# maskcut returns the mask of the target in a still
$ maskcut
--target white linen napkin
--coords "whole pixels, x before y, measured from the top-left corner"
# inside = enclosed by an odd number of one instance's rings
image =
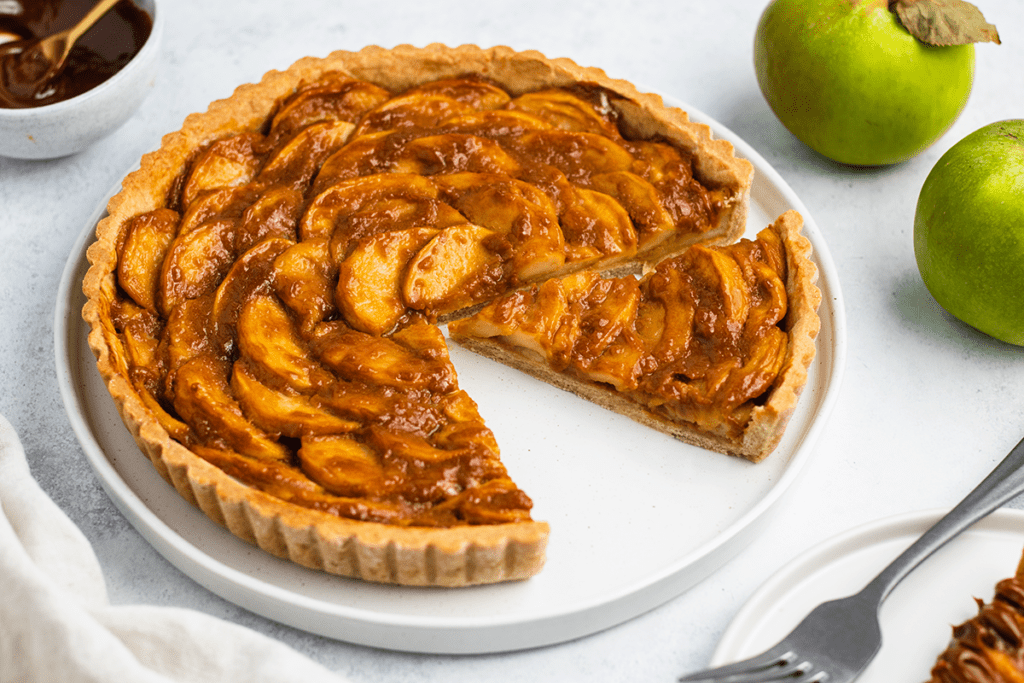
[[[7,683],[108,683],[130,681],[134,683],[211,682],[281,683],[290,681],[341,683],[343,679],[284,644],[248,629],[193,610],[151,606],[110,606],[101,567],[88,541],[78,528],[43,491],[31,475],[21,443],[9,422],[0,414],[0,681]]]

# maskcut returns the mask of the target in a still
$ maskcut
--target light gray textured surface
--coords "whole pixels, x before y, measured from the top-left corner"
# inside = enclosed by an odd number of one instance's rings
[[[914,207],[921,183],[942,152],[964,135],[994,120],[1024,117],[1024,7],[1016,0],[988,0],[978,3],[1000,30],[1004,45],[980,45],[975,90],[960,121],[932,148],[908,163],[884,169],[853,169],[835,165],[804,148],[775,119],[756,88],[751,53],[754,28],[763,4],[760,0],[653,2],[437,2],[341,3],[330,0],[221,2],[167,1],[163,62],[153,94],[123,128],[83,153],[63,160],[35,162],[0,159],[0,409],[21,435],[36,479],[94,542],[115,602],[175,605],[199,609],[272,635],[356,681],[514,680],[665,681],[706,662],[733,614],[764,580],[802,550],[855,525],[901,512],[954,505],[1024,434],[1024,350],[991,340],[951,319],[931,300],[916,271],[911,244]],[[745,139],[774,166],[804,201],[829,245],[843,288],[849,330],[847,368],[840,398],[803,479],[767,533],[710,579],[658,609],[603,633],[555,647],[497,656],[456,657],[397,654],[326,640],[269,622],[212,595],[166,563],[121,517],[94,477],[72,433],[58,395],[54,366],[52,318],[60,274],[76,237],[107,192],[164,133],[176,129],[187,114],[301,57],[366,46],[429,43],[503,45],[566,57],[694,104]]]

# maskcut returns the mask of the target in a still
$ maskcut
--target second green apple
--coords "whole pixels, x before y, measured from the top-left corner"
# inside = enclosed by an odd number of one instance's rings
[[[901,24],[885,0],[774,0],[762,14],[755,36],[754,61],[759,85],[771,108],[790,132],[811,148],[834,161],[852,165],[887,165],[907,160],[927,148],[949,128],[963,110],[971,90],[974,71],[974,46],[970,44],[946,47],[929,46],[912,36]]]

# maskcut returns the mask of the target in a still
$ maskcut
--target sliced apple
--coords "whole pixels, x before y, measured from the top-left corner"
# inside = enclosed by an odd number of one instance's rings
[[[568,366],[571,354],[580,333],[578,318],[573,312],[574,303],[583,298],[597,278],[596,274],[584,271],[564,278],[550,280],[530,288],[511,293],[489,305],[472,317],[450,323],[449,332],[456,337],[500,338],[510,345],[536,354],[539,359],[547,360],[554,368],[561,370]]]
[[[717,250],[695,245],[678,257],[661,262],[644,283],[647,299],[664,303],[664,324],[653,354],[663,365],[684,357],[695,336],[713,339],[720,344],[736,344],[743,331],[750,308],[750,300],[743,282],[743,272],[735,260]]]
[[[402,291],[403,278],[410,259],[440,230],[426,227],[380,233],[360,241],[339,266],[336,301],[346,320],[355,329],[372,334],[381,335],[391,331],[408,310],[404,301]]]
[[[454,370],[450,365],[449,355],[443,332],[437,326],[424,322],[415,322],[395,331],[391,336],[392,340],[404,346],[422,358],[447,365],[454,377]]]
[[[400,501],[372,500],[362,497],[347,497],[330,492],[314,481],[302,470],[289,464],[257,459],[228,449],[198,445],[191,448],[197,455],[244,484],[283,500],[339,517],[388,524],[398,524],[416,512]]]
[[[531,184],[504,175],[481,173],[457,173],[434,177],[436,182],[458,211],[472,223],[507,236],[513,246],[512,271],[519,283],[541,279],[563,266],[565,261],[565,247],[563,234],[559,225],[555,205],[546,194]]]
[[[462,78],[455,78],[431,82],[413,88],[398,96],[394,97],[366,114],[356,134],[361,135],[378,131],[411,127],[436,128],[442,121],[456,115],[477,110],[498,109],[509,102],[510,97],[504,90],[482,80]]]
[[[436,229],[457,225],[462,225],[468,222],[457,210],[437,200],[428,200],[413,202],[402,199],[392,199],[383,201],[347,216],[343,225],[339,225],[331,239],[330,246],[331,257],[338,262],[345,260],[360,241],[386,232],[417,229],[426,225]]]
[[[304,202],[303,194],[288,187],[273,187],[262,194],[242,213],[238,231],[237,244],[238,252],[248,250],[264,239],[280,238],[293,242],[297,241],[297,227]]]
[[[156,314],[146,309],[133,307],[133,311],[128,316],[123,313],[119,315],[125,350],[133,381],[137,381],[141,374],[151,379],[160,377],[163,373],[162,363],[164,359],[159,350],[159,335],[162,325]],[[122,310],[127,307],[122,305]]]
[[[491,248],[498,233],[479,226],[468,224],[445,228],[432,239],[410,260],[402,287],[403,298],[409,307],[433,315],[455,311],[490,297],[502,288],[508,277],[504,270],[504,257]]]
[[[582,372],[588,379],[613,385],[618,391],[630,391],[636,389],[644,352],[643,341],[634,333],[625,331],[605,347],[601,355],[586,364]]]
[[[560,216],[560,220],[566,243],[567,261],[582,264],[602,259],[630,257],[637,252],[638,237],[628,213],[614,198],[609,195],[580,187],[575,187],[569,198],[570,202]]]
[[[638,248],[643,249],[652,249],[675,233],[676,228],[675,221],[660,200],[658,191],[653,185],[636,174],[622,171],[598,174],[589,179],[588,187],[613,197],[627,212],[638,235]]]
[[[449,421],[434,431],[429,436],[430,441],[436,446],[450,450],[459,448],[476,449],[482,452],[485,457],[492,458],[498,463],[499,448],[492,431],[486,427],[476,404],[465,391],[460,390],[448,394],[439,401]],[[495,471],[494,476],[499,476]]]
[[[322,121],[308,126],[296,134],[272,154],[257,176],[257,182],[266,184],[285,185],[295,190],[304,191],[326,158],[342,147],[349,139],[355,128],[354,124],[344,121]]]
[[[301,240],[331,238],[339,224],[352,214],[397,200],[404,203],[417,204],[437,200],[439,190],[430,179],[415,174],[381,173],[352,179],[337,183],[315,197],[303,216],[300,226]]]
[[[461,389],[445,396],[440,402],[445,415],[451,420],[455,422],[481,422],[482,419],[480,415],[478,406],[468,393]]]
[[[386,130],[356,137],[325,160],[314,180],[312,187],[312,195],[317,196],[339,182],[356,178],[385,172],[389,170],[387,163],[381,159],[381,152],[390,142],[394,133]]]
[[[328,495],[323,488],[306,476],[302,471],[288,463],[268,460],[241,453],[221,445],[213,446],[204,444],[192,446],[190,450],[203,459],[220,469],[233,478],[249,486],[284,500],[304,501],[312,507],[316,507],[316,503],[324,503]]]
[[[762,329],[770,325],[777,325],[786,315],[788,308],[788,298],[785,287],[785,283],[774,268],[762,262],[755,261],[748,266],[753,276],[749,281],[755,282],[756,286],[752,288],[751,303],[747,318],[746,326],[750,329]]]
[[[581,303],[583,313],[580,320],[580,334],[574,349],[574,356],[582,361],[584,367],[598,357],[602,355],[607,347],[622,334],[635,318],[640,300],[640,289],[637,279],[630,277],[609,279],[599,279],[594,282]]]
[[[297,315],[303,333],[310,332],[316,325],[337,312],[334,293],[338,269],[330,255],[327,239],[314,239],[292,245],[274,261],[273,285],[274,290],[283,303]]]
[[[169,386],[173,381],[173,376],[177,369],[199,355],[214,355],[213,331],[210,314],[214,295],[212,292],[199,298],[184,301],[174,309],[168,317],[160,343],[166,348],[168,367],[167,381]]]
[[[471,467],[464,467],[467,454],[465,449],[447,450],[433,446],[423,437],[405,433],[396,433],[373,425],[368,431],[367,442],[378,454],[384,466],[384,476],[389,477],[390,472],[395,472],[394,479],[402,484],[394,491],[410,502],[436,502],[458,495],[469,484],[476,483]]]
[[[411,93],[395,97],[379,105],[365,115],[355,130],[354,137],[382,131],[390,131],[403,128],[436,128],[440,122],[454,115],[473,110],[471,106],[442,94]]]
[[[593,105],[571,93],[560,89],[551,89],[523,94],[513,99],[507,107],[512,110],[526,112],[543,120],[560,129],[568,131],[594,133],[615,138],[621,137],[618,129],[610,115],[602,116]],[[597,105],[607,114],[612,110],[606,98],[603,102],[599,101]]]
[[[406,433],[393,432],[383,428],[374,426],[368,430],[368,443],[376,449],[384,460],[395,459],[424,464],[441,463],[459,458],[463,453],[460,449],[450,450],[434,447],[426,438]]]
[[[308,350],[287,310],[275,296],[258,295],[250,298],[242,307],[237,320],[238,346],[242,356],[257,364],[261,371],[281,384],[302,393],[311,393],[328,381],[324,376],[324,370],[309,358]]]
[[[405,93],[411,95],[439,95],[446,96],[479,110],[495,109],[505,106],[510,100],[509,94],[501,88],[481,79],[475,78],[452,78],[433,81],[416,86]]]
[[[258,459],[285,462],[290,459],[290,451],[247,420],[238,404],[231,395],[227,377],[230,367],[227,362],[207,355],[199,355],[179,368],[174,383],[174,408],[181,417],[194,428],[201,439],[214,443],[221,442],[231,449]]]
[[[343,496],[378,496],[388,491],[389,483],[385,476],[383,466],[374,451],[366,445],[346,436],[319,436],[303,438],[298,454],[302,469],[310,478],[332,493]]]
[[[166,317],[181,302],[214,291],[235,260],[237,227],[234,221],[222,220],[205,224],[189,233],[178,235],[168,251],[161,268],[157,302],[160,312]]]
[[[217,220],[236,219],[259,197],[259,190],[250,184],[238,187],[230,187],[202,192],[187,207],[181,219],[179,234],[184,234],[192,231],[205,223]]]
[[[654,184],[658,184],[668,181],[685,181],[693,178],[693,171],[692,160],[686,156],[675,146],[661,142],[638,140],[630,142],[630,146],[636,158],[641,162],[644,177]]]
[[[275,137],[285,135],[320,121],[339,121],[356,122],[367,112],[392,96],[388,91],[367,81],[352,78],[348,75],[338,72],[326,75],[311,87],[304,88],[285,100],[280,109],[274,116],[271,126],[271,135]]]
[[[159,423],[172,438],[182,443],[186,443],[194,438],[190,426],[170,414],[153,394],[145,387],[135,387],[143,403]]]
[[[647,356],[652,356],[654,350],[658,347],[665,329],[666,309],[663,301],[650,299],[644,292],[638,310],[634,330],[638,336]]]
[[[491,480],[468,489],[462,493],[458,502],[459,518],[470,524],[495,524],[521,522],[529,519],[532,502],[528,496],[506,477]]]
[[[387,171],[426,175],[446,174],[467,171],[471,172],[516,175],[521,169],[520,163],[496,142],[487,138],[472,135],[451,133],[414,138],[395,150],[387,159]]]
[[[743,272],[735,260],[725,253],[698,245],[684,253],[685,270],[691,279],[691,287],[697,301],[696,315],[694,322],[695,332],[702,336],[722,342],[734,341],[742,331],[750,309],[750,299],[745,286]]]
[[[184,183],[181,194],[182,205],[189,206],[201,192],[244,185],[253,180],[262,162],[262,158],[255,148],[264,140],[262,136],[256,133],[242,133],[213,143],[196,159]]]
[[[644,312],[657,315],[637,331],[645,341],[645,346],[660,366],[667,366],[684,357],[692,340],[696,300],[689,288],[689,278],[685,276],[677,257],[662,262],[645,280],[642,286],[644,293]]]
[[[316,394],[314,401],[335,413],[350,419],[367,423],[378,422],[392,414],[397,394],[390,387],[381,388],[357,382],[340,381],[330,386],[327,391]]]
[[[614,140],[599,134],[551,130],[526,133],[508,144],[511,148],[534,163],[551,165],[561,171],[571,182],[584,183],[594,174],[621,171],[630,171],[634,169],[635,159],[625,147]]]
[[[118,261],[118,284],[137,304],[148,310],[156,311],[156,307],[162,264],[176,237],[180,218],[178,213],[169,209],[157,209],[134,218],[129,225]]]
[[[498,109],[492,110],[475,111],[451,117],[442,122],[439,127],[446,133],[464,133],[492,139],[519,136],[529,131],[553,129],[552,124],[532,114],[521,111]]]
[[[250,365],[244,361],[236,361],[233,367],[230,386],[245,415],[258,427],[270,433],[279,433],[289,437],[317,435],[345,434],[356,430],[363,426],[361,422],[340,417],[317,406],[306,396],[287,390],[276,390],[262,383]]]
[[[320,336],[314,343],[314,348],[320,360],[346,380],[375,384],[403,389],[428,389],[432,391],[445,392],[457,386],[454,370],[446,357],[439,359],[421,351],[416,351],[389,338],[376,336],[353,330],[338,327]]]
[[[777,327],[770,327],[760,338],[753,342],[741,368],[732,368],[728,378],[719,388],[718,398],[729,410],[733,410],[740,405],[764,393],[772,384],[778,376],[785,361],[788,339],[787,334]]]
[[[705,229],[713,216],[715,203],[727,200],[724,190],[703,188],[694,177],[694,160],[672,145],[653,141],[636,141],[630,143],[630,148],[638,159],[637,172],[661,190],[668,199],[663,204],[677,226],[694,231]]]
[[[275,259],[294,244],[286,239],[274,238],[261,242],[241,255],[224,277],[215,293],[211,314],[216,345],[227,355],[231,354],[236,336],[236,325],[239,313],[243,305],[254,295],[270,293],[272,288]]]

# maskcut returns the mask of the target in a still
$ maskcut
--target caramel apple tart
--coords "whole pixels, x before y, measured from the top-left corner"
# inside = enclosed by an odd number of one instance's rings
[[[976,599],[978,615],[952,628],[952,637],[946,649],[939,655],[931,673],[930,683],[1010,683],[1024,681],[1024,557],[1022,557],[1013,576],[996,583],[994,598],[988,603]]]
[[[809,259],[810,244],[800,233],[802,217],[790,210],[755,237],[717,248],[697,245],[652,267],[643,277],[604,278],[588,270],[506,294],[471,317],[449,324],[451,339],[471,349],[682,440],[709,449],[760,461],[777,446],[805,382],[819,330],[817,268]]]
[[[433,45],[343,52],[303,60],[193,114],[127,177],[98,227],[84,286],[90,348],[124,422],[162,476],[217,523],[274,555],[335,574],[390,584],[454,586],[523,579],[541,570],[549,525],[531,519],[531,499],[515,484],[500,459],[498,445],[470,396],[460,389],[439,324],[465,317],[500,296],[561,277],[621,277],[686,251],[692,245],[732,244],[745,230],[752,166],[680,111],[603,72],[532,52]],[[749,263],[757,273],[779,263]],[[783,257],[773,241],[769,261]]]

